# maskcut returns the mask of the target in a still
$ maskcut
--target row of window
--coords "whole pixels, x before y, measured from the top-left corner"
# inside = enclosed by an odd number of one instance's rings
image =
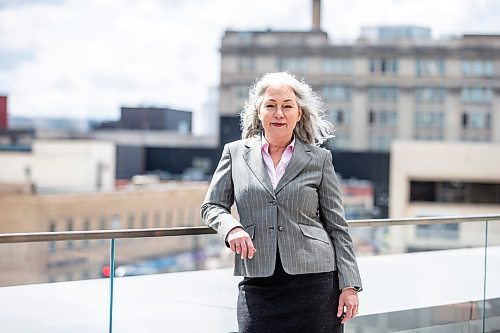
[[[492,183],[476,183],[456,181],[426,181],[410,181],[410,201],[415,202],[432,202],[455,203],[481,203],[496,204],[500,203],[500,184]]]
[[[461,61],[461,73],[463,77],[494,77],[496,72],[493,59],[466,59]],[[415,60],[415,75],[418,77],[444,77],[446,74],[446,63],[445,59],[439,58],[421,58]],[[323,58],[321,61],[321,72],[325,74],[346,75],[350,75],[354,74],[354,60],[351,58]],[[369,59],[368,64],[369,72],[374,75],[397,75],[399,71],[399,62],[398,58],[384,57]],[[304,74],[310,72],[310,66],[308,58],[296,57],[283,57],[277,59],[277,69],[281,71],[290,71],[294,73]],[[254,57],[239,57],[238,70],[241,72],[256,72],[258,71]]]
[[[122,221],[119,215],[114,215],[109,218],[102,216],[97,219],[93,222],[90,218],[84,218],[80,226],[76,228],[75,219],[71,217],[67,218],[65,221],[56,223],[56,220],[50,220],[48,226],[49,232],[63,231],[88,230],[115,230],[124,228],[127,229],[140,229],[198,225],[199,223],[199,217],[198,210],[180,207],[174,212],[167,210],[163,215],[159,212],[150,213],[146,212],[141,212],[137,217],[135,213],[128,214],[126,221]],[[86,240],[78,242],[71,241],[61,242],[49,242],[49,252],[54,253],[58,247],[71,250],[78,247],[85,248],[90,247],[90,241]],[[105,239],[99,242],[105,242]]]
[[[493,98],[493,91],[491,88],[477,87],[464,87],[461,91],[461,98],[463,103],[480,104],[488,104],[492,102]],[[347,102],[351,100],[352,92],[352,87],[347,85],[324,85],[319,90],[322,97],[325,102]],[[434,87],[420,87],[415,89],[415,99],[418,104],[422,103],[441,104],[445,102],[446,92],[446,88]],[[370,101],[395,102],[398,100],[399,90],[397,87],[384,86],[368,87],[368,97]],[[239,99],[244,99],[248,97],[248,93],[249,87],[245,85],[236,86],[236,94]]]
[[[395,138],[395,134],[381,133],[374,132],[376,133],[370,133],[368,141],[369,143],[369,149],[375,151],[389,151],[391,142]],[[351,139],[349,133],[344,131],[337,131],[334,139],[332,143],[334,148],[341,149],[347,149],[351,148]],[[442,131],[438,131],[426,132],[420,132],[418,131],[413,135],[414,139],[421,141],[444,141],[444,136]],[[461,140],[469,142],[486,142],[491,140],[489,133],[466,133],[462,133]]]
[[[418,110],[414,116],[414,126],[418,129],[442,129],[445,125],[445,115],[443,111],[423,110]],[[489,130],[492,126],[492,117],[490,112],[479,112],[474,111],[470,112],[464,112],[462,115],[462,128],[465,129]],[[384,127],[396,127],[398,122],[398,116],[397,111],[393,110],[379,109],[370,109],[368,115],[368,122],[371,126]],[[335,109],[327,113],[328,119],[330,121],[337,126],[341,126],[349,124],[351,120],[349,111],[342,109]]]

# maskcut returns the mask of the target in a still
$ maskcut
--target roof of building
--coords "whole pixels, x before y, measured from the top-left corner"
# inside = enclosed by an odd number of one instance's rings
[[[231,276],[231,269],[211,270],[129,277],[115,279],[114,292],[113,330],[117,332],[180,332],[228,332],[237,330],[236,315],[237,283],[242,278]],[[485,248],[464,249],[369,257],[362,257],[358,259],[363,281],[364,291],[359,294],[361,316],[482,300],[484,289]],[[0,288],[0,314],[2,329],[11,332],[24,331],[51,332],[85,332],[103,331],[108,327],[109,313],[109,279],[7,287]],[[486,299],[500,298],[500,266],[491,263],[500,263],[500,246],[488,248],[488,261]]]

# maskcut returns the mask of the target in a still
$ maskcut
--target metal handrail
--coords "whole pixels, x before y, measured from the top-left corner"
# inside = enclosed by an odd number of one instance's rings
[[[76,240],[117,239],[175,236],[182,236],[212,234],[217,233],[212,229],[205,226],[196,226],[192,227],[164,228],[136,229],[104,230],[82,231],[52,232],[16,233],[12,233],[0,234],[0,244],[7,243],[23,243]],[[490,215],[454,216],[442,217],[409,218],[395,219],[374,219],[348,220],[349,227],[378,227],[383,226],[426,225],[472,222],[500,221],[500,214],[492,214]]]

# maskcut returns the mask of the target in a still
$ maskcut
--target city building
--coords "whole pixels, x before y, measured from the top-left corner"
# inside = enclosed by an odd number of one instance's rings
[[[175,178],[190,177],[194,170],[204,179],[214,170],[219,151],[219,140],[218,136],[206,133],[201,136],[194,135],[192,129],[192,113],[185,111],[167,108],[147,107],[122,107],[120,120],[102,123],[95,128],[89,135],[92,139],[109,140],[117,144],[117,151],[116,178],[121,179],[129,179],[135,175],[154,172],[159,173],[168,178]]]
[[[459,216],[493,214],[500,212],[500,143],[452,142],[423,142],[398,140],[393,142],[391,150],[390,183],[390,218],[428,217],[435,216]],[[476,223],[422,225],[391,229],[391,244],[402,252],[411,252],[426,249],[445,249],[469,246],[482,246],[486,235],[485,225]],[[492,224],[488,230],[488,242],[492,244],[500,243],[500,224]]]
[[[327,116],[336,127],[336,137],[326,142],[326,147],[332,151],[337,172],[346,178],[367,179],[375,185],[375,205],[380,208],[380,218],[388,215],[389,161],[390,143],[395,139],[448,142],[500,142],[500,35],[468,35],[433,40],[430,28],[414,26],[385,26],[363,27],[359,39],[350,42],[331,40],[326,32],[321,30],[320,1],[312,1],[313,25],[311,31],[226,31],[221,43],[221,66],[219,100],[219,110],[221,118],[221,144],[239,138],[239,116],[250,87],[258,77],[267,72],[288,71],[305,80],[319,93],[326,106]]]
[[[113,121],[105,122],[99,125],[98,128],[115,128],[141,130],[159,130],[179,132],[184,134],[192,132],[192,113],[187,111],[177,110],[169,108],[149,107],[121,107],[121,118],[117,121]]]
[[[0,194],[0,209],[2,216],[0,223],[0,233],[47,232],[160,228],[202,225],[200,214],[200,204],[205,194],[207,184],[197,184],[138,186],[116,191],[76,194]],[[12,244],[2,245],[0,256],[0,266],[2,270],[0,277],[0,286],[100,278],[103,274],[102,270],[109,258],[110,244],[109,240],[83,241],[45,242],[31,244],[27,247],[21,244]],[[209,261],[208,251],[221,250],[218,254],[224,255],[218,237],[206,237],[202,239],[193,236],[184,238],[172,237],[162,239],[130,239],[116,241],[116,268],[122,267],[122,275],[134,275],[139,274],[130,269],[147,262],[148,273],[198,269],[205,268],[205,262],[213,267],[228,267],[232,264],[227,255],[220,260],[218,256]],[[200,260],[187,260],[191,264],[198,262],[195,266],[189,266],[179,259],[181,255]],[[65,173],[64,169],[60,169],[59,173]],[[163,259],[163,266],[158,266]]]
[[[320,30],[302,31],[227,31],[222,39],[221,54],[221,76],[219,106],[221,116],[237,118],[251,85],[259,75],[272,71],[288,71],[306,79],[321,96],[326,105],[328,117],[336,126],[336,137],[332,142],[333,150],[388,152],[393,139],[432,141],[467,141],[500,142],[500,35],[466,35],[454,38],[436,40],[431,38],[430,29],[410,26],[392,27],[365,27],[359,40],[349,43],[338,43],[329,40],[327,33]]]
[[[0,151],[0,163],[1,167],[0,178],[0,184],[14,186],[18,185],[22,187],[28,185],[35,193],[56,193],[89,192],[101,191],[114,189],[115,183],[115,145],[110,142],[94,140],[54,140],[34,139],[30,144],[30,150],[10,150]]]

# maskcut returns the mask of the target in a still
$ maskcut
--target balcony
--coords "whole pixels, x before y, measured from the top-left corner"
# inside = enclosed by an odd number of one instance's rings
[[[227,264],[231,256],[214,250],[219,241],[211,229],[204,227],[140,229],[97,231],[83,231],[0,235],[0,259],[3,267],[0,291],[0,320],[3,332],[144,332],[237,332],[236,318],[237,277],[233,277],[231,268],[206,269],[215,266],[215,258]],[[500,215],[349,221],[365,289],[359,295],[361,304],[359,316],[346,325],[346,333],[415,332],[500,332],[500,219]],[[188,255],[180,253],[161,259],[129,263],[140,257],[140,252],[147,252],[154,242],[192,242],[194,251]],[[109,278],[92,278],[92,274],[87,275],[66,275],[65,265],[72,267],[94,267],[114,272]],[[54,251],[54,249],[67,249],[58,260],[34,264],[30,257],[41,251]],[[27,276],[37,283],[18,285]],[[57,271],[68,281],[59,282]],[[176,267],[187,271],[175,273]],[[166,270],[168,273],[150,274]],[[15,278],[8,283],[8,276]]]

